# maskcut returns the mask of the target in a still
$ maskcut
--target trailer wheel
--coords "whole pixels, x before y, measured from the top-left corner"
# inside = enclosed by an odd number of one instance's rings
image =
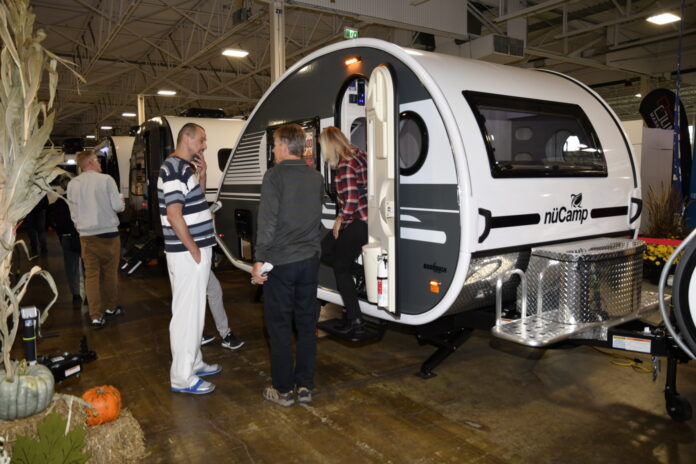
[[[667,412],[674,421],[683,422],[692,418],[692,408],[688,400],[678,394],[665,393],[666,406]]]
[[[696,241],[692,241],[683,251],[682,256],[676,268],[674,275],[674,285],[672,291],[672,301],[673,311],[682,339],[692,352],[696,350],[696,321],[689,303],[689,297],[690,289],[693,294],[692,287],[696,286]]]

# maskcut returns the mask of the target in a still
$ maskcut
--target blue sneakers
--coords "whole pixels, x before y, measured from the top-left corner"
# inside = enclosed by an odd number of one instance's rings
[[[212,364],[210,365],[204,364],[204,367],[200,370],[195,373],[199,377],[211,375],[219,373],[222,369],[221,365],[217,364]]]
[[[173,392],[194,394],[198,395],[210,393],[215,390],[215,385],[200,378],[193,386],[186,388],[180,388],[170,387]]]

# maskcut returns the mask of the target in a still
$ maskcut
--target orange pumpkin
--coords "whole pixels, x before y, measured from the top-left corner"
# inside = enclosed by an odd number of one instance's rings
[[[86,407],[88,415],[87,425],[97,425],[115,420],[119,417],[122,403],[121,400],[121,395],[118,389],[109,385],[104,385],[91,388],[82,395],[82,399],[94,406],[96,412]]]

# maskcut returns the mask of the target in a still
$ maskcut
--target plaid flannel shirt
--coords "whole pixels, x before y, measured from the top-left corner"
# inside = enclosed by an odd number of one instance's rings
[[[336,174],[334,179],[338,198],[339,215],[343,217],[341,229],[345,228],[352,222],[357,219],[367,222],[367,161],[366,154],[358,148],[354,148],[351,159],[340,159]]]

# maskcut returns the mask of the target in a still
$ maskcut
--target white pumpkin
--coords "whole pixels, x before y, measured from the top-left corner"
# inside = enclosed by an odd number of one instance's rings
[[[42,364],[27,366],[23,363],[15,368],[15,378],[13,382],[7,382],[5,369],[0,369],[0,420],[13,420],[31,416],[45,410],[54,395],[54,377],[50,370]]]

